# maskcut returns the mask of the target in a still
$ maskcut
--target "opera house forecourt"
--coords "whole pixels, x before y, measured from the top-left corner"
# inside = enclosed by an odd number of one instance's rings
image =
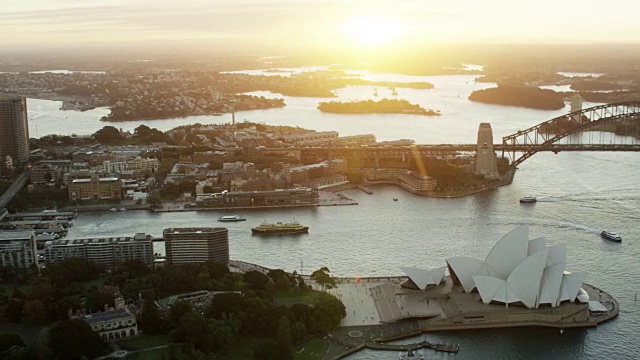
[[[593,326],[616,317],[619,312],[619,305],[615,299],[603,291],[584,282],[585,274],[567,272],[567,248],[565,244],[548,246],[544,237],[529,240],[529,228],[525,225],[514,229],[498,241],[483,261],[465,257],[454,257],[446,261],[447,266],[429,270],[412,267],[401,268],[409,279],[404,278],[371,286],[370,291],[382,322],[391,322],[406,319],[420,319],[420,330],[426,331],[525,326],[540,326],[562,328]],[[444,275],[448,269],[449,276]]]

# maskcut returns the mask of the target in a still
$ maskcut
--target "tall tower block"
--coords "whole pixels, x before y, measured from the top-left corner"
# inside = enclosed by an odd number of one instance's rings
[[[570,105],[571,107],[571,113],[582,110],[583,101],[582,97],[578,94],[575,94],[571,99]],[[579,115],[574,115],[572,119],[573,121],[578,122],[582,122],[579,120],[581,120]]]
[[[497,161],[493,146],[493,138],[491,125],[488,123],[481,123],[479,127],[477,141],[477,147],[475,161],[475,175],[482,175],[488,179],[496,179],[500,178],[497,165]]]
[[[26,98],[17,96],[6,96],[0,95],[0,168],[5,163],[5,159],[8,155],[15,166],[23,166],[27,164],[29,157],[29,137]]]

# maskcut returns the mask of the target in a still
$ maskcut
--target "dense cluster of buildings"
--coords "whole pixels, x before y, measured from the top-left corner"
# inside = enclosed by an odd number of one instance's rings
[[[166,256],[165,263],[170,264],[198,263],[212,261],[227,265],[229,261],[229,242],[227,229],[222,227],[210,228],[174,228],[164,229],[163,238],[155,238],[148,234],[140,233],[130,237],[99,237],[75,239],[52,239],[44,242],[43,249],[39,251],[36,230],[0,231],[0,266],[26,270],[37,267],[40,260],[46,263],[60,262],[70,258],[80,258],[109,267],[131,260],[138,260],[150,267],[157,263],[153,247],[153,241],[165,241]]]
[[[160,163],[157,158],[144,158],[139,156],[140,150],[128,154],[119,154],[114,151],[81,151],[72,154],[73,160],[41,160],[32,168],[30,176],[30,187],[44,186],[64,188],[68,189],[68,197],[69,201],[84,200],[95,200],[146,199],[148,192],[148,188],[152,181],[148,178],[159,169]]]

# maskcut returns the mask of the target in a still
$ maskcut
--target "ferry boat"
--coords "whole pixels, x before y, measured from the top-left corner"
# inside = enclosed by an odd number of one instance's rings
[[[272,223],[264,223],[258,226],[251,229],[252,233],[257,234],[288,234],[303,233],[307,233],[309,228],[308,226],[304,226],[294,220],[293,222],[286,223],[278,222],[274,224]]]
[[[538,198],[530,196],[526,196],[519,199],[520,203],[536,203]]]
[[[614,232],[602,231],[600,235],[604,238],[615,242],[621,242],[622,240],[621,236],[618,234]]]
[[[231,216],[223,216],[219,218],[218,217],[218,221],[223,222],[229,222],[246,221],[246,218],[241,217],[237,215],[233,215]]]

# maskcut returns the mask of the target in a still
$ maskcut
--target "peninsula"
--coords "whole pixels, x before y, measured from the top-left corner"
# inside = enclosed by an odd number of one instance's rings
[[[440,115],[438,111],[429,109],[425,109],[418,105],[409,103],[407,100],[384,99],[377,101],[368,100],[355,102],[338,102],[334,101],[328,102],[321,102],[318,106],[319,111],[331,113],[354,114],[365,114],[374,113],[387,114],[391,113],[420,115],[431,116],[436,116]]]
[[[534,87],[507,85],[503,85],[499,84],[498,87],[475,91],[469,96],[469,100],[479,102],[502,105],[521,107],[544,110],[556,110],[564,108],[564,104],[563,95],[552,90],[541,89]]]

